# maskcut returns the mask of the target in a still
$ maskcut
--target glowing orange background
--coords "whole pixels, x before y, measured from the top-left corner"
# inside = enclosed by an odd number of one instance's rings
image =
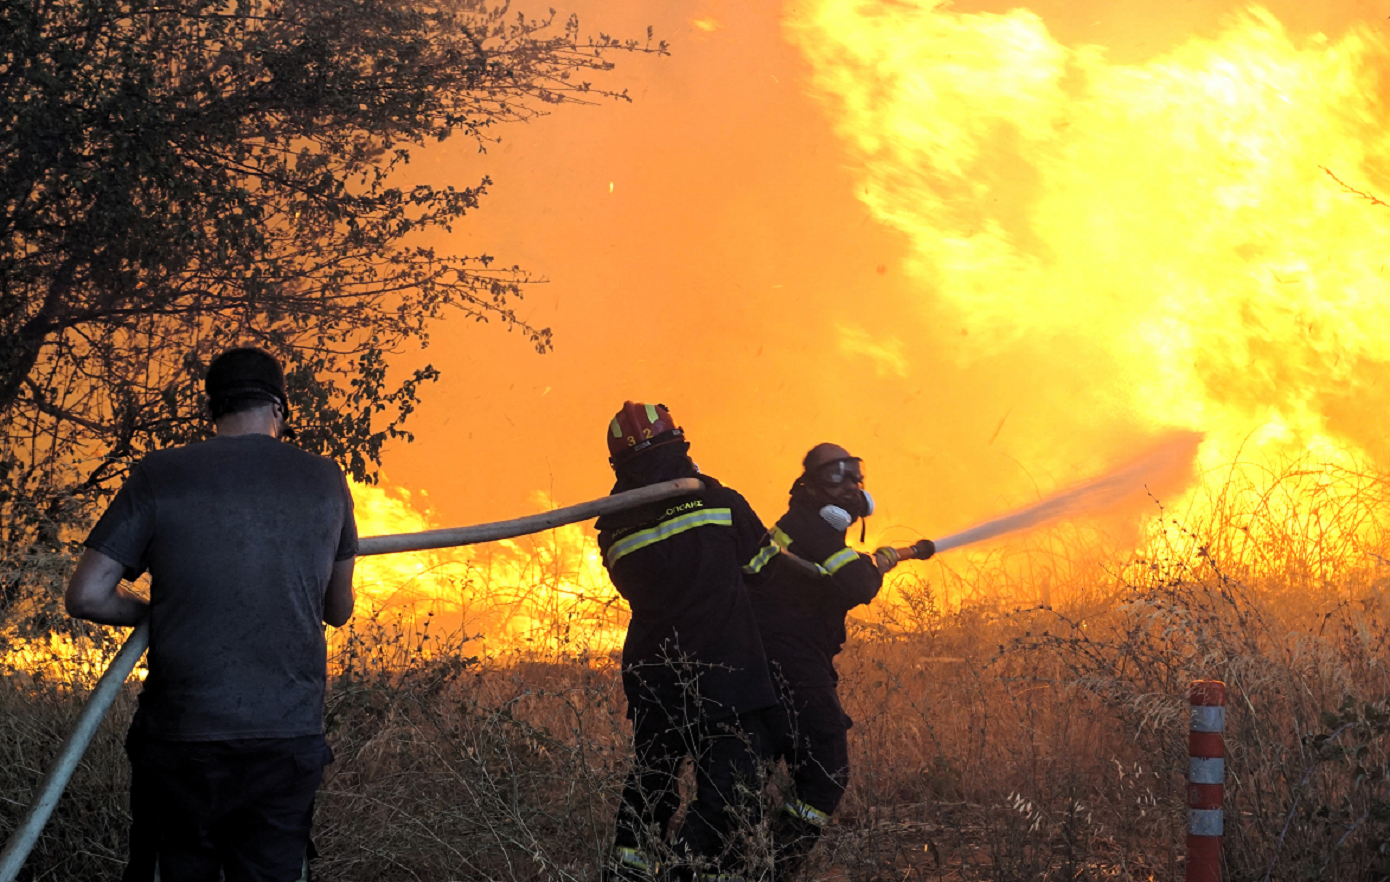
[[[384,466],[388,483],[427,491],[440,525],[498,520],[535,511],[537,490],[564,504],[603,495],[611,484],[602,432],[623,398],[665,402],[687,429],[700,467],[742,491],[768,522],[777,517],[805,449],[831,439],[864,457],[882,513],[870,526],[897,540],[948,532],[1100,471],[1168,429],[1208,431],[1205,467],[1267,443],[1285,453],[1326,443],[1380,456],[1390,385],[1386,274],[1367,257],[1390,246],[1390,212],[1344,194],[1314,166],[1325,162],[1357,186],[1390,192],[1386,145],[1357,114],[1385,117],[1386,2],[1266,3],[1286,42],[1243,38],[1242,2],[1029,1],[1053,52],[1075,52],[1094,89],[1064,81],[1079,121],[1075,139],[1053,118],[1048,143],[1076,151],[1066,183],[1038,163],[1030,142],[989,137],[978,167],[989,194],[953,194],[943,177],[922,184],[963,213],[979,210],[1025,238],[1060,231],[1037,250],[1068,253],[1074,277],[1048,279],[1049,292],[974,272],[966,280],[990,291],[975,307],[950,279],[932,276],[932,214],[895,221],[881,210],[884,198],[912,207],[912,168],[870,169],[844,101],[824,86],[835,62],[807,60],[823,42],[809,22],[833,3],[707,2],[569,4],[587,30],[639,36],[648,24],[673,47],[667,58],[614,56],[619,68],[600,84],[630,91],[634,103],[563,109],[536,123],[510,128],[485,156],[463,141],[428,150],[413,163],[435,180],[470,185],[486,173],[496,182],[473,222],[434,244],[465,253],[487,252],[547,278],[518,309],[530,322],[555,329],[555,352],[537,357],[520,337],[461,321],[440,324],[424,357],[445,371],[412,422],[417,442],[389,449]],[[1218,111],[1171,85],[1212,71],[1228,45],[1232,53],[1272,52],[1269,64],[1326,78],[1327,94],[1361,95],[1322,153],[1297,129],[1326,122],[1326,103],[1269,124],[1289,139],[1261,142],[1256,151],[1288,150],[1299,177],[1277,178],[1252,201],[1253,250],[1195,239],[1207,208],[1161,178],[1192,170],[1155,168],[1154,158],[1200,162],[1177,146],[1188,124],[1221,133]],[[1213,306],[1208,286],[1256,275],[1269,252],[1303,248],[1310,278],[1330,266],[1353,264],[1360,275],[1291,286],[1317,315],[1304,330],[1248,334],[1264,295]],[[1124,323],[1153,305],[1142,293],[1133,306],[1087,271],[1086,247],[1134,273],[1115,289],[1162,289],[1163,312],[1200,330],[1171,364]],[[1155,241],[1177,255],[1205,247],[1234,268],[1226,277],[1156,275],[1143,259]],[[946,16],[995,51],[989,32],[1017,3],[960,2],[920,14]],[[1165,127],[1117,129],[1109,146],[1103,101],[1155,101],[1165,95]],[[876,31],[864,21],[912,10],[913,3],[860,4],[851,43],[872,50],[897,24]],[[1011,110],[973,74],[959,83],[982,90],[957,107],[958,121]],[[1355,315],[1322,297],[1334,284],[1359,290]],[[1358,360],[1330,382],[1318,361],[1336,350]],[[870,113],[894,113],[880,83],[867,83]],[[1325,224],[1296,217],[1309,197],[1324,208]],[[1111,209],[1152,218],[1144,225],[1095,217]],[[1121,87],[1134,74],[1150,84],[1127,99]],[[1211,156],[1212,189],[1219,187],[1224,158]],[[1364,44],[1360,55],[1338,42],[1350,33]],[[1230,136],[1244,138],[1247,122],[1231,117]],[[1317,82],[1292,100],[1320,101]],[[1100,60],[1082,61],[1085,46],[1104,47]],[[1049,206],[1070,199],[1080,220]],[[1191,303],[1170,297],[1191,281]]]

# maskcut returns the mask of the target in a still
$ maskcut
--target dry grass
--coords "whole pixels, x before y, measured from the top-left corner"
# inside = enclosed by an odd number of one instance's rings
[[[1384,484],[1378,475],[1290,470],[1264,494],[1227,493],[1200,520],[1165,518],[1142,557],[1047,559],[1049,609],[1036,604],[1038,584],[1016,558],[982,559],[965,575],[938,568],[925,580],[905,579],[854,632],[840,664],[846,708],[857,722],[851,733],[853,784],[839,816],[809,869],[822,880],[1180,879],[1185,828],[1186,688],[1192,678],[1221,678],[1229,684],[1226,866],[1231,880],[1380,879],[1390,845],[1386,704],[1390,682]],[[319,878],[349,880],[594,880],[611,834],[612,811],[627,759],[622,697],[613,660],[530,653],[475,660],[469,642],[388,621],[367,621],[341,649],[328,704],[329,738],[337,755],[318,802]],[[127,694],[86,759],[26,873],[30,879],[113,879],[123,854],[126,770],[119,743],[133,703]],[[9,677],[0,691],[0,821],[8,829],[76,712],[71,690],[60,683]]]

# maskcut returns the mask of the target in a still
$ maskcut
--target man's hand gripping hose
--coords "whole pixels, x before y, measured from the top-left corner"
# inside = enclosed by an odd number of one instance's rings
[[[42,782],[27,813],[0,851],[0,882],[14,882],[87,747],[129,675],[149,644],[149,621],[136,626],[95,687],[76,724]],[[364,538],[359,542],[359,556],[461,546],[521,536],[695,492],[703,487],[697,479],[687,478],[655,484],[572,506],[510,520],[468,527]]]

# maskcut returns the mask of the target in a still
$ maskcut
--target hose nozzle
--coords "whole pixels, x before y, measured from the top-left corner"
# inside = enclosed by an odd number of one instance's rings
[[[923,539],[906,548],[902,549],[898,549],[899,558],[903,560],[911,559],[920,560],[926,560],[932,557],[936,552],[936,547],[933,541],[929,539]]]

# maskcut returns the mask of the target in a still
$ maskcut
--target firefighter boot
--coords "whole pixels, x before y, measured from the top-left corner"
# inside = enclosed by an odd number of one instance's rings
[[[612,858],[602,869],[600,875],[601,882],[651,882],[656,878],[654,863],[636,848],[619,846],[615,848]]]
[[[661,877],[661,882],[747,882],[746,877],[740,874],[711,871],[696,870],[688,866],[668,868]]]
[[[786,882],[796,876],[829,820],[828,816],[800,801],[789,802],[773,821],[773,882]]]

